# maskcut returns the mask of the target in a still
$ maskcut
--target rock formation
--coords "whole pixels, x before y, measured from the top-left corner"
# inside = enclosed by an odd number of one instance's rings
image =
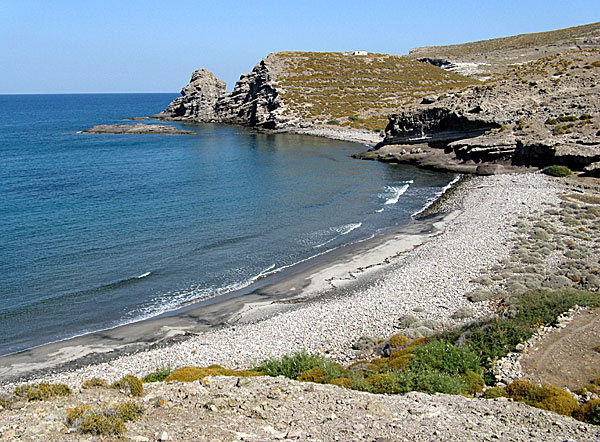
[[[181,96],[176,99],[162,112],[154,116],[164,120],[179,120],[199,122],[218,122],[247,125],[252,127],[275,128],[280,117],[277,111],[281,104],[277,90],[273,87],[267,58],[262,60],[256,65],[251,73],[243,75],[236,84],[232,93],[227,92],[225,83],[205,69],[199,69],[193,73],[190,83],[181,90]]]
[[[226,84],[211,73],[204,69],[197,69],[192,75],[190,82],[181,91],[182,96],[177,98],[161,113],[157,115],[163,119],[178,120],[193,120],[207,122],[216,121],[217,119],[215,108],[218,101],[227,95]]]
[[[425,96],[419,104],[410,106],[390,115],[384,140],[379,147],[387,146],[381,153],[369,152],[358,156],[365,159],[410,163],[437,169],[462,170],[475,170],[483,163],[492,163],[502,166],[496,170],[513,171],[515,166],[540,167],[557,164],[596,175],[600,158],[600,89],[598,81],[600,73],[600,25],[595,24],[550,33],[534,34],[445,47],[420,48],[411,52],[411,56],[446,69],[454,69],[459,62],[478,64],[482,68],[472,75],[487,80],[475,86],[453,91],[439,96]],[[416,152],[408,147],[417,143],[426,144]],[[443,148],[443,152],[437,152],[430,148]]]
[[[179,129],[172,126],[157,124],[148,124],[138,123],[136,124],[126,124],[104,125],[97,125],[81,132],[83,133],[112,134],[192,134],[195,132]]]

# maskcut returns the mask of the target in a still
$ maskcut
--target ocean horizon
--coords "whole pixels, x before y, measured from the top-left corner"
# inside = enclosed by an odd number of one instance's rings
[[[118,94],[34,94],[0,95],[0,253],[0,319],[4,332],[0,342],[0,355],[144,319],[199,301],[241,289],[261,278],[344,245],[380,235],[404,225],[454,180],[457,174],[420,170],[411,166],[359,161],[349,156],[364,149],[363,145],[309,136],[259,133],[242,127],[211,124],[168,123],[195,132],[191,135],[146,135],[82,134],[78,132],[97,124],[125,123],[127,118],[148,116],[162,111],[177,94]]]

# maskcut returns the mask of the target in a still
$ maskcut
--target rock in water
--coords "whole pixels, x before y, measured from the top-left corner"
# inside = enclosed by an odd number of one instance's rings
[[[193,72],[190,82],[181,91],[181,96],[172,101],[164,111],[157,115],[157,117],[174,120],[192,120],[204,122],[209,122],[218,121],[215,108],[217,102],[221,99],[228,95],[226,88],[226,83],[219,79],[213,74],[205,69],[199,69]]]

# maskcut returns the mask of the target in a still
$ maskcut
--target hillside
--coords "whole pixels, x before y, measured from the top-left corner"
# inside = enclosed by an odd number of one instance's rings
[[[495,73],[503,73],[513,65],[518,65],[561,53],[575,50],[588,49],[597,47],[600,36],[600,23],[591,24],[547,32],[533,33],[452,45],[414,48],[410,50],[409,59],[428,61],[450,70],[484,79]]]
[[[539,34],[534,34],[447,47],[424,48],[410,52],[413,57],[486,80],[457,92],[436,96],[426,102],[406,106],[391,114],[382,148],[375,152],[364,153],[361,158],[418,164],[426,167],[476,173],[478,165],[487,164],[481,173],[495,173],[516,170],[515,167],[545,167],[556,163],[597,177],[600,170],[600,48],[600,23],[581,27]],[[420,144],[418,149],[405,147]]]
[[[322,125],[354,127],[378,131],[383,129],[387,123],[387,114],[402,106],[420,101],[421,97],[434,93],[438,94],[475,83],[472,79],[441,69],[430,64],[422,63],[400,56],[380,54],[354,55],[350,53],[320,52],[282,52],[271,54],[256,65],[251,73],[242,75],[230,95],[225,89],[225,84],[203,68],[195,72],[189,84],[181,91],[181,95],[158,118],[204,122],[226,122],[273,129]]]

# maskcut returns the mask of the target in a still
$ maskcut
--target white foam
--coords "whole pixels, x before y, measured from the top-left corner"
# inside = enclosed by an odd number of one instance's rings
[[[144,273],[136,277],[137,279],[141,279],[146,277],[150,275],[151,273],[152,272],[147,272],[145,273]]]
[[[415,217],[423,212],[429,207],[439,198],[457,183],[460,179],[462,175],[458,175],[445,186],[435,195],[427,200],[426,204],[420,209],[412,214],[411,213],[411,217]]]
[[[353,223],[329,229],[339,234],[328,240],[323,243],[314,246],[314,248],[319,248],[324,246],[330,243],[336,239],[349,233],[358,228],[362,227],[362,222],[357,223]]]
[[[411,183],[407,183],[402,186],[391,186],[387,187],[387,188],[391,194],[391,197],[390,197],[385,201],[384,205],[392,205],[397,203],[402,195],[407,191]]]

